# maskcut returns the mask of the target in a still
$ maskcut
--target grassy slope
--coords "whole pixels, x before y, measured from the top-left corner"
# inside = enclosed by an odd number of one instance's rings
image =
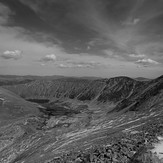
[[[19,118],[23,118],[30,115],[38,115],[39,111],[36,106],[32,103],[28,102],[12,92],[9,91],[2,88],[0,88],[0,123],[1,121],[0,126],[1,126],[12,121],[13,120],[18,120]]]

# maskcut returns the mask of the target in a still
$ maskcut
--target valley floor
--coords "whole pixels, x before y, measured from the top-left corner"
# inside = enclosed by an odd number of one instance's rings
[[[71,162],[80,163],[94,162],[105,163],[153,163],[162,163],[162,162],[152,149],[155,143],[159,142],[158,136],[163,136],[163,111],[161,107],[158,109],[153,109],[149,112],[130,112],[123,114],[116,114],[111,116],[107,115],[104,115],[100,108],[96,108],[94,112],[86,112],[86,110],[82,113],[69,116],[58,116],[60,117],[53,116],[45,122],[42,118],[36,117],[31,117],[20,121],[10,125],[6,128],[1,128],[0,138],[1,142],[0,151],[0,163],[60,163],[73,163]]]

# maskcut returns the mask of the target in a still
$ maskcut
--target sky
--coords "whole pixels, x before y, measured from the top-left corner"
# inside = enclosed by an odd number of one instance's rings
[[[0,74],[21,75],[53,75],[76,76],[87,76],[110,77],[118,76],[143,77],[154,78],[163,75],[163,0],[0,0]]]

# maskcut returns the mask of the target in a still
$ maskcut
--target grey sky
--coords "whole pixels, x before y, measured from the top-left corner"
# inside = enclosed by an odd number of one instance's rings
[[[75,0],[0,0],[0,74],[15,74],[24,75],[28,74],[39,75],[55,75],[92,76],[97,76],[108,77],[112,76],[125,75],[133,77],[137,76],[154,77],[161,75],[163,71],[163,1],[161,0],[85,0],[79,1]]]

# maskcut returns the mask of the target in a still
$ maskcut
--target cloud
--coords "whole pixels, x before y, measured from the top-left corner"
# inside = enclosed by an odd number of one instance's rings
[[[15,1],[9,0],[0,0],[0,49],[2,53],[4,50],[21,49],[26,54],[20,62],[12,62],[12,60],[7,61],[8,65],[1,59],[1,63],[8,71],[17,72],[12,67],[13,63],[15,64],[15,68],[20,64],[22,65],[27,64],[29,65],[24,72],[33,72],[38,65],[37,73],[54,73],[54,69],[50,67],[55,67],[56,73],[62,73],[66,75],[68,70],[72,75],[74,69],[78,73],[79,71],[83,73],[89,70],[97,75],[108,74],[116,71],[120,74],[130,72],[131,75],[136,73],[137,69],[135,70],[136,65],[143,66],[153,66],[155,70],[155,65],[156,65],[159,70],[163,62],[162,50],[163,34],[162,21],[161,21],[163,14],[163,0],[158,0],[154,3],[153,0],[122,0],[118,1],[110,0],[85,0],[81,1],[71,0],[64,1],[60,0],[19,0]],[[38,63],[42,65],[47,65],[40,72],[40,67]],[[126,66],[125,71],[121,71],[121,64]],[[109,65],[115,68],[103,68]],[[155,64],[157,60],[161,64]],[[151,58],[154,62],[152,62],[148,59]],[[148,68],[145,71],[151,72]],[[36,65],[34,61],[38,62]],[[96,62],[91,62],[93,60]]]
[[[122,55],[123,54],[117,51],[115,53],[115,50],[103,50],[103,53],[107,55],[107,57],[118,60],[123,60],[127,58],[125,58],[126,56],[124,54]]]
[[[133,21],[134,26],[136,24],[140,21],[140,19],[136,18],[135,18]]]
[[[13,13],[9,10],[9,8],[1,3],[0,4],[0,25],[3,25],[7,23],[9,18],[9,15],[10,17]]]
[[[133,58],[142,58],[147,57],[143,54],[130,54],[129,56]]]
[[[156,65],[160,64],[160,63],[156,61],[149,58],[147,59],[144,58],[144,59],[137,60],[136,63],[137,64],[141,65],[145,67],[153,66]]]
[[[89,51],[89,55],[99,55],[102,57],[107,57],[100,52],[100,50],[104,50],[111,47],[116,53],[116,51],[120,52],[119,55],[136,53],[135,48],[140,45],[141,45],[144,40],[147,44],[151,38],[153,40],[153,35],[157,34],[162,31],[162,24],[158,17],[163,13],[161,0],[154,2],[151,0],[148,5],[148,1],[141,1],[127,0],[125,4],[123,0],[117,2],[113,0],[101,0],[103,1],[93,0],[88,1],[84,0],[82,1],[70,0],[66,1],[56,0],[25,0],[13,1],[7,0],[2,2],[15,13],[11,18],[8,24],[14,26],[23,28],[29,32],[31,37],[33,37],[37,42],[49,43],[48,46],[52,46],[55,44],[59,44],[63,48],[65,52],[73,54],[86,53]],[[142,54],[148,54],[147,52]]]
[[[48,55],[47,55],[43,57],[38,61],[46,63],[48,62],[52,62],[56,61],[57,58],[55,54],[50,54]]]
[[[62,63],[58,64],[58,67],[61,68],[92,68],[103,67],[107,67],[108,65],[93,61],[85,62],[81,61],[83,62],[77,61],[69,61]]]
[[[133,25],[137,25],[140,21],[140,19],[138,18],[134,18],[136,19],[130,19],[126,21],[123,23],[121,24],[131,26]]]
[[[22,56],[22,51],[18,50],[12,50],[14,51],[7,50],[6,52],[5,50],[1,56],[3,59],[12,59],[17,60],[21,58]]]
[[[78,64],[76,63],[77,64],[72,64],[68,63],[70,64],[66,63],[61,63],[57,66],[60,68],[94,68],[92,65],[88,64]]]

